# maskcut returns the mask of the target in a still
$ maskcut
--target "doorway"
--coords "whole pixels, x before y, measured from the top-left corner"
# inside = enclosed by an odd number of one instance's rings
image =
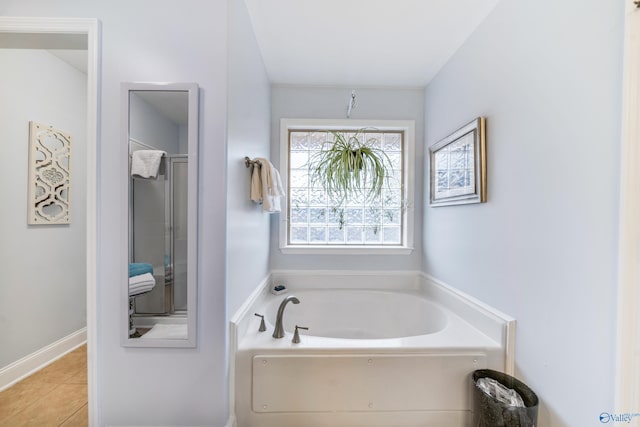
[[[625,34],[624,38],[622,126],[620,152],[620,186],[618,246],[619,258],[618,281],[617,334],[615,399],[615,409],[616,413],[637,412],[640,399],[640,312],[637,308],[640,304],[640,269],[637,262],[640,257],[640,195],[640,130],[640,6],[631,1],[627,0],[625,8]]]
[[[83,156],[86,172],[77,178],[83,180],[86,184],[85,206],[79,206],[85,213],[85,234],[84,238],[85,254],[84,275],[86,279],[86,330],[87,352],[88,416],[90,426],[98,424],[99,417],[97,401],[97,386],[96,382],[97,350],[96,328],[97,306],[96,294],[97,284],[96,264],[97,246],[97,202],[98,198],[97,167],[99,80],[99,22],[94,19],[66,18],[28,18],[0,17],[0,37],[3,42],[15,47],[47,49],[77,49],[77,40],[83,40],[86,45],[86,135],[80,135],[86,144]],[[16,185],[26,192],[26,187],[19,182],[10,182],[6,185]],[[32,262],[27,268],[37,268],[37,262]],[[41,233],[50,232],[51,228],[43,227]],[[52,319],[40,319],[43,323]],[[18,245],[23,242],[14,242]]]

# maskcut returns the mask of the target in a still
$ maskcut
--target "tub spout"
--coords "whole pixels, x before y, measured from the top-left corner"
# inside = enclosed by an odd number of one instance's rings
[[[274,333],[271,335],[275,338],[283,338],[285,335],[283,324],[283,316],[285,307],[289,301],[295,304],[299,304],[300,302],[298,298],[292,295],[283,299],[278,309]]]

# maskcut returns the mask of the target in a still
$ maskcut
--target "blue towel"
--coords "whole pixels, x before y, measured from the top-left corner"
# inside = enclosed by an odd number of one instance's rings
[[[147,273],[149,273],[153,274],[153,267],[151,264],[145,263],[130,263],[129,266],[129,277],[140,275]]]

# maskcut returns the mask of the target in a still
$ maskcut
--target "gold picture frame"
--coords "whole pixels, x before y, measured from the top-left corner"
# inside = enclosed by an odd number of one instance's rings
[[[485,129],[485,117],[478,117],[430,147],[430,206],[434,207],[478,203],[486,203],[486,152]]]

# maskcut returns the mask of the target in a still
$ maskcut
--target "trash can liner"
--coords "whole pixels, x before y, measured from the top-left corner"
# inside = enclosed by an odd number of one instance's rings
[[[483,369],[472,372],[473,404],[473,427],[533,427],[537,426],[538,397],[528,386],[510,375],[489,369]],[[522,400],[522,406],[517,406],[518,400],[515,396],[516,394]],[[516,405],[511,404],[513,396]],[[489,393],[483,390],[488,387]],[[499,382],[499,386],[494,384]],[[512,391],[515,395],[510,395]]]
[[[515,390],[505,387],[503,384],[492,378],[485,377],[477,380],[476,382],[476,386],[499,402],[508,406],[525,407],[524,403],[520,395]]]

